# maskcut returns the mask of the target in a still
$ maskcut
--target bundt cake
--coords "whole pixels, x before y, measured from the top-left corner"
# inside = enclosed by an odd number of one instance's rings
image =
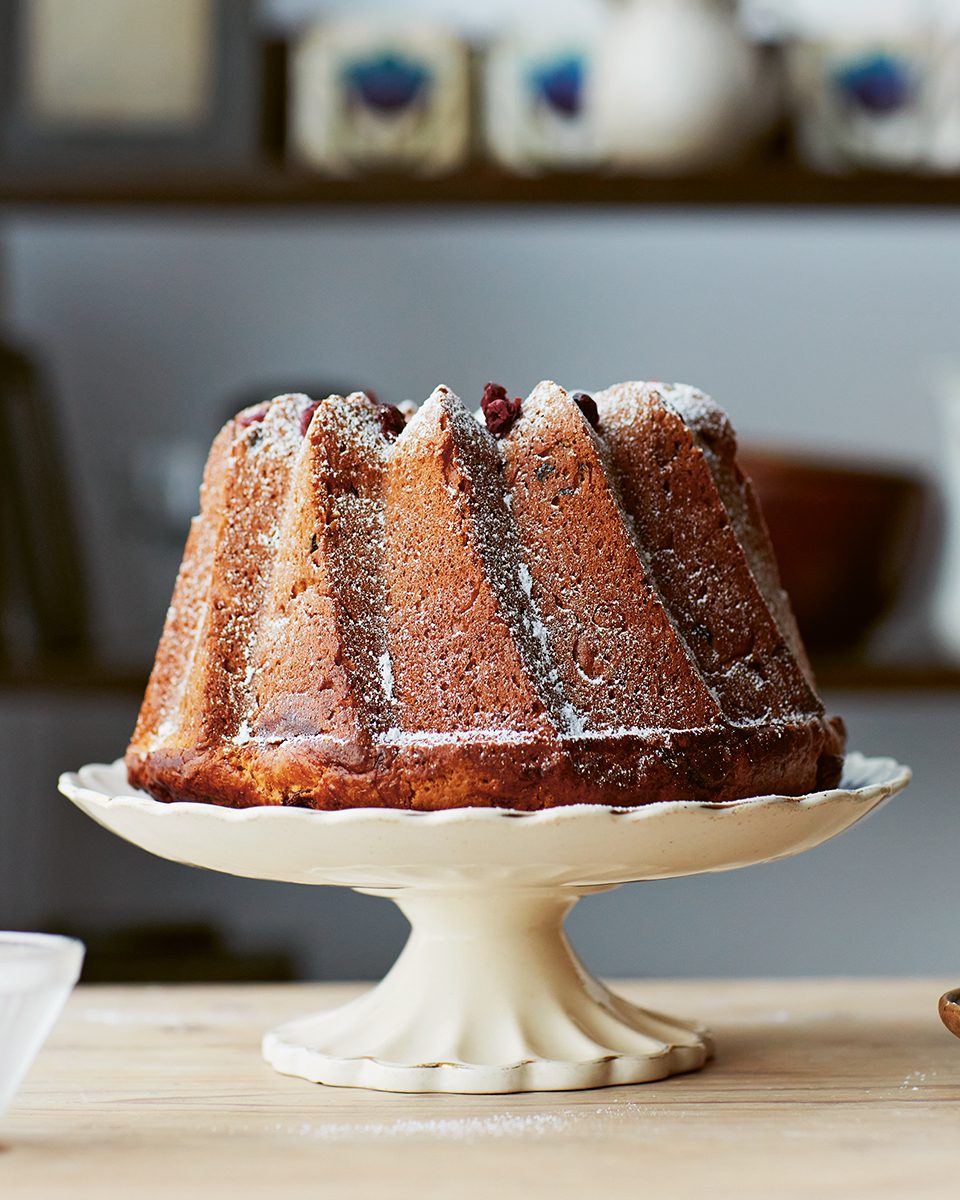
[[[838,782],[844,742],[842,722],[824,715],[753,491],[735,463],[736,436],[723,412],[703,393],[684,386],[627,382],[589,397],[544,381],[522,402],[490,383],[477,416],[442,386],[410,418],[362,393],[318,401],[291,394],[245,411],[225,426],[214,443],[154,668],[126,760],[130,782],[164,801],[195,800],[232,806],[293,805],[324,809],[372,805],[425,810],[465,806],[500,806],[526,810],[578,803],[630,806],[671,799],[725,801],[765,793],[799,794]]]

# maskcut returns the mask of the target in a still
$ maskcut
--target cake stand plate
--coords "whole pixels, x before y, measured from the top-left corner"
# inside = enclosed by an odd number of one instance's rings
[[[907,785],[911,772],[890,759],[848,755],[841,787],[796,798],[765,796],[727,803],[669,802],[628,809],[581,805],[531,812],[470,807],[429,813],[368,808],[327,812],[267,806],[237,810],[197,803],[162,803],[129,788],[122,762],[90,765],[60,778],[60,790],[103,827],[152,853],[174,861],[253,878],[344,886],[394,900],[408,918],[413,930],[397,962],[381,983],[345,1006],[291,1021],[264,1035],[263,1054],[277,1071],[328,1084],[407,1092],[495,1093],[578,1089],[656,1080],[702,1066],[713,1050],[703,1027],[628,1004],[592,977],[573,952],[562,929],[565,916],[579,897],[626,883],[732,869],[797,854],[845,830]]]

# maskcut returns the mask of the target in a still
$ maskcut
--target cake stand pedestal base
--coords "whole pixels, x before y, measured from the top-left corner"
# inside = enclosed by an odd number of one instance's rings
[[[290,1021],[264,1036],[263,1055],[276,1070],[326,1084],[406,1092],[498,1093],[578,1089],[651,1081],[701,1067],[713,1051],[708,1034],[697,1026],[636,1007],[617,996],[592,977],[573,952],[563,931],[563,920],[580,895],[605,888],[496,888],[486,884],[481,888],[358,889],[395,900],[413,927],[403,952],[384,980],[358,999],[339,1008]]]
[[[124,763],[91,764],[61,777],[60,790],[106,829],[166,859],[243,876],[312,885],[343,886],[393,899],[412,922],[410,939],[386,980],[359,999],[338,1009],[291,1021],[265,1035],[262,1052],[277,1071],[328,1084],[410,1092],[494,1093],[577,1089],[650,1081],[701,1067],[712,1052],[709,1036],[697,1026],[640,1009],[613,994],[585,971],[563,934],[563,919],[579,897],[627,883],[727,870],[786,857],[820,844],[860,821],[907,785],[911,772],[892,760],[848,754],[841,787],[797,797],[761,796],[723,804],[672,800],[631,808],[573,805],[527,812],[480,807],[420,812],[365,807],[326,812],[278,805],[235,810],[202,802],[163,803],[129,790]]]

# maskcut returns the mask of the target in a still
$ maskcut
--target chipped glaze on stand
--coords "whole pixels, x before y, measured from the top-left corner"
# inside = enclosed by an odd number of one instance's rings
[[[697,1025],[644,1010],[617,997],[590,975],[575,956],[562,930],[563,918],[578,898],[628,882],[731,869],[793,855],[845,830],[906,786],[911,773],[891,760],[848,755],[841,787],[796,798],[771,796],[718,804],[670,801],[629,809],[576,805],[531,812],[472,807],[427,813],[371,808],[325,812],[279,807],[233,809],[194,803],[165,804],[130,790],[122,763],[88,766],[61,777],[60,790],[103,827],[167,859],[254,878],[345,886],[395,900],[414,927],[406,947],[383,982],[342,1008],[290,1021],[264,1036],[263,1054],[277,1070],[318,1082],[405,1092],[496,1093],[589,1088],[654,1080],[702,1066],[712,1051],[709,1035]]]

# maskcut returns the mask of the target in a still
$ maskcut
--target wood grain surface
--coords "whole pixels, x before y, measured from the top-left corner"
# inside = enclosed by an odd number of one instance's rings
[[[956,1195],[960,1172],[960,1044],[939,1023],[936,1002],[951,980],[622,983],[620,990],[638,1003],[708,1022],[717,1039],[718,1057],[701,1072],[659,1083],[586,1092],[480,1097],[396,1095],[322,1087],[277,1075],[259,1059],[259,1038],[266,1028],[293,1015],[338,1003],[358,993],[355,985],[79,988],[0,1126],[0,1196],[14,1200],[191,1197],[463,1198],[636,1196],[765,1198],[918,1199]]]

